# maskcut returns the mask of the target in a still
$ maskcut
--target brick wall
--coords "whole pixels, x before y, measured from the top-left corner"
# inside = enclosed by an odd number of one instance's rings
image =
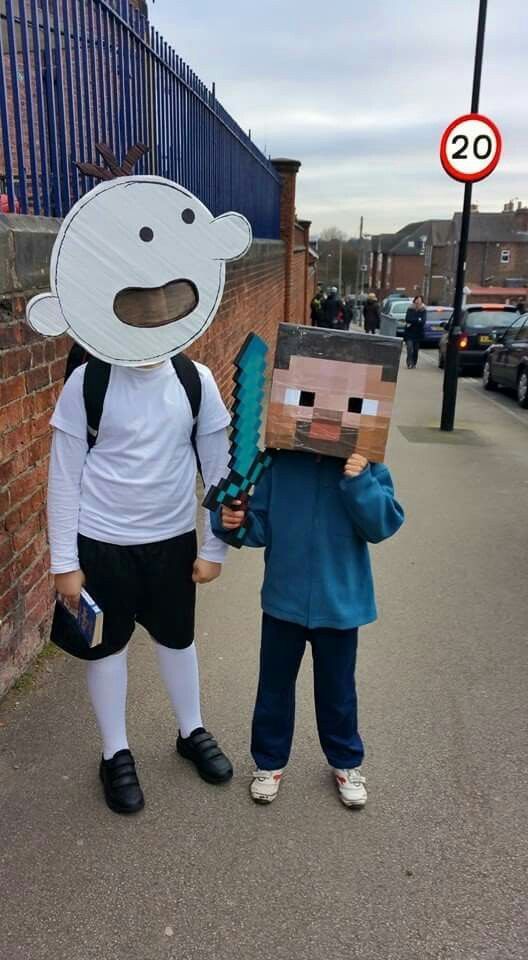
[[[50,605],[50,588],[44,512],[49,448],[49,420],[61,386],[65,359],[70,344],[67,337],[45,341],[20,322],[26,301],[19,297],[0,306],[0,515],[0,688],[0,692],[12,683],[42,646],[46,638]]]
[[[500,286],[506,278],[514,277],[523,278],[528,276],[528,243],[503,242],[479,243],[472,242],[468,244],[467,271],[467,282],[482,285],[489,283]],[[501,263],[501,251],[508,251],[510,256],[509,263]],[[492,282],[488,279],[492,277]]]
[[[60,222],[44,218],[0,215],[0,697],[25,669],[47,640],[52,599],[52,591],[46,540],[45,501],[50,435],[49,420],[62,384],[66,356],[70,343],[67,337],[46,339],[32,333],[23,321],[26,300],[41,289],[48,289],[49,255]],[[296,255],[286,241],[255,241],[247,257],[228,265],[223,303],[209,331],[193,347],[189,354],[211,367],[226,400],[230,399],[233,371],[232,360],[249,331],[259,333],[273,348],[277,326],[288,315],[291,322],[306,322],[306,294],[314,288],[315,272],[303,250]],[[292,190],[283,197],[283,203],[292,203]]]
[[[423,291],[424,279],[424,256],[407,256],[393,255],[390,285],[391,289],[398,289],[403,288],[408,296],[413,296]]]
[[[260,241],[256,240],[248,255],[241,260],[228,265],[226,283],[222,304],[211,328],[193,346],[189,352],[191,357],[208,365],[212,370],[225,400],[230,401],[233,384],[233,359],[249,332],[255,332],[269,344],[272,357],[278,324],[284,319],[284,289],[285,269],[284,244],[280,241]]]

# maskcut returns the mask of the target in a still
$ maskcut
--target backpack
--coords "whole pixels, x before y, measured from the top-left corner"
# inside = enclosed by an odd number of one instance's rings
[[[87,363],[83,384],[83,395],[87,418],[87,440],[89,452],[96,443],[111,371],[111,365],[92,356],[78,344],[74,344],[70,350],[67,360],[64,382],[68,380],[74,369],[83,364]],[[191,408],[193,423],[190,439],[194,451],[199,472],[201,471],[196,441],[197,426],[202,394],[201,381],[195,364],[186,356],[181,353],[171,358],[175,373],[184,389]]]

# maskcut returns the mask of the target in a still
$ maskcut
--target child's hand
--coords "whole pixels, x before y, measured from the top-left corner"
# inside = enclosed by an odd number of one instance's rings
[[[221,511],[222,525],[225,530],[235,530],[241,527],[244,522],[246,514],[245,509],[234,509],[224,506]],[[241,501],[234,501],[233,507],[238,507],[242,506]]]
[[[368,460],[360,454],[353,454],[347,459],[344,470],[345,476],[352,477],[357,477],[365,470],[368,465]]]
[[[222,568],[222,564],[198,558],[194,563],[193,570],[192,579],[194,583],[201,584],[209,583],[220,576]]]
[[[55,575],[55,586],[56,592],[70,601],[74,601],[79,599],[81,589],[85,583],[85,577],[82,570],[80,570]]]

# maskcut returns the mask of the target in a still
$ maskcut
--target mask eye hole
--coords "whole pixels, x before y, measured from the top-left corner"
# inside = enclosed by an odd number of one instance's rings
[[[144,242],[150,242],[153,240],[154,236],[153,230],[147,226],[143,226],[139,232],[140,239]]]
[[[353,397],[349,397],[348,402],[348,413],[361,413],[363,406],[363,398]]]
[[[187,224],[192,224],[195,219],[195,214],[193,210],[189,208],[186,208],[181,215],[183,222]]]
[[[315,393],[307,391],[301,391],[299,401],[299,405],[305,407],[314,407],[315,401]]]

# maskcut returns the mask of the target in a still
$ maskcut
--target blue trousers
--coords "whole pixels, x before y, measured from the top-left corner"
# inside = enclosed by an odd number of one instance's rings
[[[318,731],[322,749],[330,765],[337,768],[352,768],[361,765],[364,752],[361,738],[358,731],[355,671],[358,635],[357,629],[339,630],[325,628],[311,629],[263,614],[259,685],[253,719],[251,751],[257,767],[266,770],[283,768],[288,762],[293,738],[295,714],[295,692],[296,680],[307,642],[311,642],[313,662],[315,706]]]

